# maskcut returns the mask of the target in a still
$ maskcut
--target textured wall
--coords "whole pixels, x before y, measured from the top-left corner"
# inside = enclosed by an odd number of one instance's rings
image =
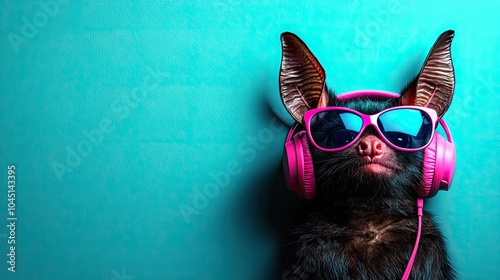
[[[282,145],[290,118],[281,105],[277,82],[281,53],[279,36],[282,31],[292,31],[303,38],[327,70],[327,83],[338,92],[366,88],[397,91],[416,74],[433,42],[442,31],[454,28],[456,35],[452,50],[457,79],[454,101],[445,117],[453,132],[457,148],[457,168],[453,186],[448,193],[440,193],[426,204],[437,214],[461,279],[500,279],[499,191],[498,132],[500,77],[498,50],[500,46],[498,6],[494,1],[475,1],[468,4],[444,1],[315,1],[314,5],[288,1],[261,4],[236,2],[178,1],[24,1],[2,0],[0,9],[0,224],[8,224],[8,165],[16,165],[15,235],[16,273],[8,272],[9,228],[0,225],[0,279],[275,279],[282,226],[287,223],[297,199],[285,189],[280,171]]]

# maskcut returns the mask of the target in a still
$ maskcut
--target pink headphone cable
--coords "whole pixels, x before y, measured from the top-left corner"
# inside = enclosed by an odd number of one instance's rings
[[[423,205],[424,203],[422,198],[418,198],[417,200],[417,204],[418,224],[417,235],[415,243],[412,254],[408,263],[404,274],[402,278],[402,280],[406,280],[408,279],[411,272],[417,251],[420,240],[422,225],[423,209]]]

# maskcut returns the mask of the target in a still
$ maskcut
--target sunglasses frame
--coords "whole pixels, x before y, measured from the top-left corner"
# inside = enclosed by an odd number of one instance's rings
[[[367,115],[349,108],[333,106],[329,106],[325,107],[312,109],[305,112],[303,116],[303,123],[306,129],[307,135],[313,146],[322,151],[327,152],[334,152],[343,150],[354,144],[361,136],[366,128],[369,126],[373,126],[381,138],[385,143],[396,150],[408,152],[415,152],[426,148],[432,141],[438,121],[438,117],[435,110],[427,107],[415,106],[398,106],[389,108],[372,115]],[[428,141],[424,146],[417,148],[402,148],[395,145],[386,138],[378,127],[377,122],[379,116],[389,111],[398,110],[401,109],[411,109],[421,111],[427,114],[430,118],[433,125],[432,126],[431,136]],[[329,111],[333,111],[338,110],[352,113],[362,118],[362,126],[356,137],[351,142],[344,146],[337,148],[324,148],[317,145],[312,136],[310,126],[310,122],[313,116],[320,112]]]

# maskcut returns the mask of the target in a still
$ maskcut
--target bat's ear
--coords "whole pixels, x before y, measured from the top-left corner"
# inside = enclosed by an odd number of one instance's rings
[[[297,122],[301,123],[304,112],[312,108],[325,107],[328,103],[328,95],[325,86],[325,71],[318,61],[303,41],[294,34],[286,32],[281,35],[282,51],[282,58],[279,78],[280,92],[283,103],[290,114]]]
[[[434,44],[429,53],[419,74],[411,85],[401,95],[401,105],[413,105],[427,107],[434,109],[441,118],[447,110],[451,102],[454,92],[455,78],[451,55],[451,44],[455,31],[449,30],[440,35]]]

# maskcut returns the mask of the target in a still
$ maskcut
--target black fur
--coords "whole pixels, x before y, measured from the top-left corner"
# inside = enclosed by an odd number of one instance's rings
[[[422,165],[423,151],[410,153],[396,151],[387,145],[387,152],[391,155],[389,165],[394,168],[392,175],[357,172],[362,163],[355,149],[356,143],[345,150],[334,153],[324,153],[310,146],[313,158],[316,182],[316,194],[314,199],[307,204],[307,212],[292,232],[287,247],[287,267],[281,279],[401,279],[415,243],[418,223],[416,209],[417,191],[422,175]],[[425,212],[423,219],[422,236],[410,279],[455,279],[455,273],[450,263],[443,238],[430,214]],[[337,101],[331,92],[329,105],[348,107],[367,114],[372,114],[389,107],[399,105],[399,99],[383,100],[360,99],[344,102]],[[368,128],[360,139],[370,134],[378,137],[374,129]]]

